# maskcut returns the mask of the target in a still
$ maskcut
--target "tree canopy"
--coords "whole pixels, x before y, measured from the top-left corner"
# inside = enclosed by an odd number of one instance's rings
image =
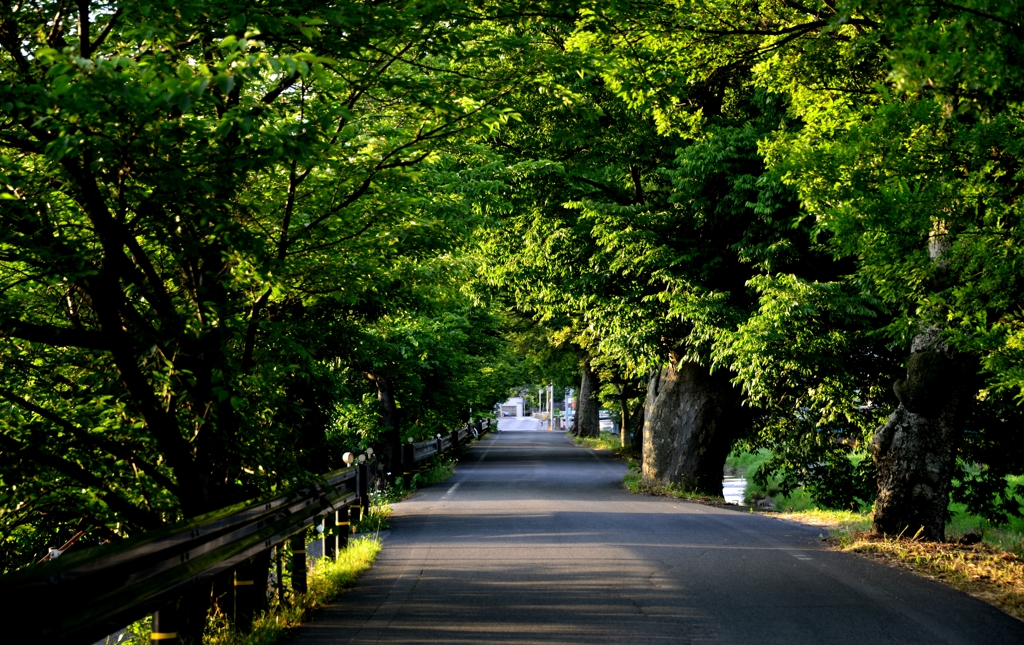
[[[952,412],[953,495],[991,518],[1022,512],[1004,477],[1024,472],[1021,286],[1024,53],[1021,2],[943,2],[675,0],[607,3],[517,2],[123,2],[10,2],[0,9],[0,512],[4,570],[24,565],[55,541],[83,528],[94,541],[112,540],[302,481],[336,466],[341,452],[449,431],[531,381],[601,382],[604,401],[651,432],[657,385],[690,369],[738,391],[728,442],[774,449],[768,469],[811,489],[823,504],[849,508],[877,496],[875,460],[859,460],[897,409],[934,407],[950,394],[934,383],[953,382],[965,402]],[[912,392],[926,334],[954,361],[924,393]]]

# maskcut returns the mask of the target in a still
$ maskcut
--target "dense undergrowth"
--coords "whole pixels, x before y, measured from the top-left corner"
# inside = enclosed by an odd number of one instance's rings
[[[748,476],[771,457],[771,452],[763,449],[757,452],[734,452],[727,458],[726,475],[747,476],[747,484],[743,502],[755,505],[759,500],[771,499],[774,509],[787,513],[824,518],[848,531],[867,531],[870,527],[872,510],[870,504],[861,504],[857,511],[838,511],[822,508],[804,488],[799,487],[788,494],[782,492],[779,478],[769,478],[766,486],[761,484],[753,478]],[[1004,523],[995,523],[968,512],[965,503],[949,503],[949,519],[946,530],[948,540],[977,539],[991,547],[1024,557],[1024,517],[1011,517]],[[1020,497],[1024,482],[1024,477],[1008,477],[1006,495]]]

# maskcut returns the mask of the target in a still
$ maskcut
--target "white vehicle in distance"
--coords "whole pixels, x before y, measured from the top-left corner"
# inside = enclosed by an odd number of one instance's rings
[[[599,427],[600,431],[606,431],[612,434],[618,434],[618,428],[616,423],[610,419],[610,411],[602,409],[599,412]]]

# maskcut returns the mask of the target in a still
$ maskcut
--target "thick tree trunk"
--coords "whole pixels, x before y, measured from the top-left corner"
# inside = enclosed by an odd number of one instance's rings
[[[383,474],[387,481],[393,482],[402,475],[401,456],[401,439],[399,429],[399,412],[395,403],[392,383],[388,377],[377,373],[371,373],[366,375],[376,385],[377,389],[381,431],[378,437],[378,443],[377,453],[380,464],[377,471]]]
[[[597,397],[600,386],[598,378],[587,363],[583,368],[583,374],[577,408],[575,427],[577,436],[594,438],[599,436],[599,410],[600,406]]]
[[[944,541],[944,531],[956,450],[963,429],[960,425],[962,404],[966,402],[972,377],[962,357],[956,355],[941,341],[938,329],[932,328],[914,338],[905,381],[897,381],[893,389],[901,403],[884,425],[877,430],[870,445],[877,470],[878,493],[873,523],[874,532],[887,535],[916,534],[919,529],[927,539]]]
[[[749,414],[741,407],[741,391],[729,382],[729,375],[723,369],[713,374],[699,364],[687,362],[678,363],[673,359],[668,366],[653,375],[648,387],[644,413],[642,477],[645,483],[665,485],[671,483],[693,492],[722,497],[722,476],[725,460],[733,443],[745,430]]]
[[[645,406],[642,402],[638,409],[633,414],[630,420],[629,430],[632,437],[632,444],[642,446],[644,442],[644,434],[643,430],[645,422],[645,418],[644,414]]]

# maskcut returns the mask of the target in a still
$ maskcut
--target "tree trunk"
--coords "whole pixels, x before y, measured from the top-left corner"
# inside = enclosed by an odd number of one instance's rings
[[[583,366],[583,373],[578,401],[575,425],[577,436],[595,438],[599,436],[600,429],[599,410],[600,406],[597,397],[600,386],[598,378],[588,363]]]
[[[642,448],[645,436],[643,431],[645,419],[644,413],[646,407],[642,401],[638,408],[633,414],[630,420],[630,430],[633,445],[638,445]]]
[[[741,391],[729,382],[729,375],[724,369],[712,374],[698,364],[689,362],[677,363],[674,357],[667,366],[653,375],[648,387],[644,413],[642,474],[644,483],[665,485],[671,483],[681,486],[684,490],[712,496],[722,496],[722,476],[725,460],[733,443],[745,430],[749,415],[741,407]]]
[[[401,439],[399,429],[399,411],[395,403],[392,383],[388,377],[377,373],[370,373],[366,376],[376,384],[380,417],[380,432],[378,436],[378,447],[377,452],[380,463],[378,470],[388,482],[393,482],[402,475],[401,454]]]
[[[883,426],[877,430],[870,445],[877,470],[878,493],[872,529],[877,534],[897,535],[905,532],[911,536],[920,530],[926,539],[943,541],[956,450],[961,432],[962,404],[966,402],[972,377],[963,360],[941,341],[938,328],[932,328],[914,338],[905,381],[899,380],[893,388],[901,404]]]

